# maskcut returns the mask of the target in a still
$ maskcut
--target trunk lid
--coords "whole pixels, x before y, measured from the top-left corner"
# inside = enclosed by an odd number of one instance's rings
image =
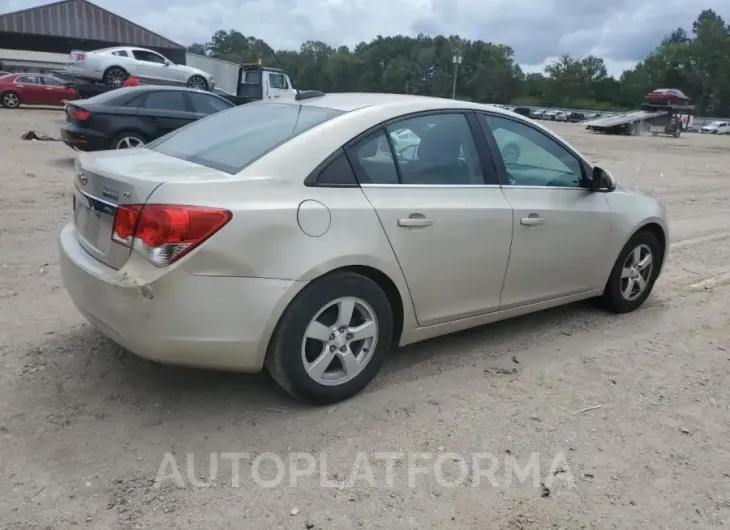
[[[115,269],[121,268],[129,258],[131,249],[113,242],[111,238],[114,218],[118,205],[144,204],[159,186],[168,181],[219,179],[226,177],[225,173],[164,155],[144,148],[83,154],[77,159],[73,205],[73,214],[79,243],[87,252],[100,261]]]

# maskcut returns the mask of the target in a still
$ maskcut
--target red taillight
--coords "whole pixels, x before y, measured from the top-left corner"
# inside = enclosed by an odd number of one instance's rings
[[[84,121],[88,120],[91,115],[91,113],[87,111],[75,109],[73,110],[69,110],[69,114],[72,119],[79,121]]]
[[[157,266],[169,265],[191,251],[223,227],[233,217],[229,210],[203,207],[151,204],[142,206],[138,205],[124,205],[117,208],[113,224],[112,241],[139,251],[150,261]]]
[[[75,53],[73,60],[78,62],[79,61],[84,61],[86,56],[84,53],[77,53],[76,55]]]

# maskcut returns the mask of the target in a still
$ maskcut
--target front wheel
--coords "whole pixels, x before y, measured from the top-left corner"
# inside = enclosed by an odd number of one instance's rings
[[[660,270],[664,251],[657,239],[651,232],[645,230],[639,232],[632,237],[622,250],[613,268],[601,299],[602,305],[615,313],[627,313],[635,310],[642,305],[651,292]]]
[[[207,91],[208,89],[208,82],[201,76],[195,75],[190,78],[187,83],[187,86],[190,88]]]
[[[266,367],[276,382],[285,390],[297,398],[317,404],[326,404],[338,402],[357,394],[374,378],[392,346],[393,326],[393,311],[386,295],[378,285],[367,277],[352,272],[339,272],[316,280],[299,293],[284,313],[272,337],[266,360]]]

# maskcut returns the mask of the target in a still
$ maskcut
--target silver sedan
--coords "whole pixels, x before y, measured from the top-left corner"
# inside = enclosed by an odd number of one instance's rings
[[[159,362],[252,372],[266,367],[281,386],[295,396],[316,403],[336,402],[356,394],[370,382],[394,347],[592,297],[614,313],[636,310],[647,299],[665,262],[669,241],[666,210],[656,199],[619,185],[606,169],[592,165],[565,141],[530,119],[492,106],[453,100],[383,94],[319,94],[302,94],[292,102],[251,103],[200,120],[139,149],[80,154],[76,166],[73,218],[60,234],[60,259],[65,286],[79,311],[101,332],[139,356]],[[404,131],[411,148],[403,153]]]

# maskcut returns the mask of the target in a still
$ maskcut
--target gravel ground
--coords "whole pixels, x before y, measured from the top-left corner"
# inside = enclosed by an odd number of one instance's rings
[[[60,280],[55,238],[70,215],[73,153],[62,144],[19,140],[28,128],[57,136],[62,114],[47,110],[0,111],[1,178],[0,216],[0,528],[198,529],[203,528],[305,529],[414,528],[535,529],[558,528],[727,528],[730,522],[729,368],[730,188],[730,137],[609,137],[589,134],[581,126],[556,124],[556,130],[627,184],[650,190],[665,202],[671,211],[673,246],[665,272],[645,306],[634,314],[614,316],[580,303],[400,349],[365,393],[334,408],[308,408],[290,400],[264,375],[249,376],[165,367],[136,359],[93,331],[74,310]],[[220,453],[249,453],[234,477],[231,456]],[[220,458],[212,481],[210,455]],[[275,481],[277,457],[284,480]],[[408,477],[417,463],[427,471]],[[310,453],[292,462],[290,453]]]

